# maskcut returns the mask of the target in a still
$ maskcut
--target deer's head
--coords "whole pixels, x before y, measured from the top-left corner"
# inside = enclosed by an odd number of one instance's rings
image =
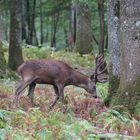
[[[96,88],[96,84],[97,82],[101,83],[105,83],[107,81],[107,77],[104,77],[100,75],[106,72],[107,72],[106,61],[105,63],[104,56],[101,54],[99,54],[96,58],[96,62],[95,63],[96,65],[94,71],[94,75],[93,73],[89,79],[88,86],[88,92],[92,94],[93,97],[97,98]]]

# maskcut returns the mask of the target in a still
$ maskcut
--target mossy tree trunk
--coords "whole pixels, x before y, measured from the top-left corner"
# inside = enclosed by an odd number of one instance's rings
[[[7,67],[6,61],[4,57],[4,53],[3,44],[1,40],[0,41],[0,78],[3,78],[6,70],[6,65]]]
[[[4,36],[5,35],[4,30],[5,29],[4,26],[4,18],[2,12],[0,14],[0,40],[4,40],[5,39]]]
[[[22,28],[21,23],[22,23],[21,19],[22,13],[22,0],[12,0],[10,4],[11,7],[10,8],[11,19],[10,26],[10,36],[9,53],[8,63],[9,67],[13,70],[16,70],[19,65],[23,62],[22,51],[21,46],[20,48],[21,42]]]
[[[91,52],[93,48],[92,43],[92,33],[91,22],[90,11],[88,5],[85,5],[81,3],[82,4],[78,4],[77,9],[77,20],[76,35],[76,51],[80,53],[81,55],[90,53]]]
[[[138,0],[120,0],[120,35],[121,59],[121,64],[120,83],[119,88],[117,93],[116,98],[113,99],[112,102],[113,105],[122,105],[126,107],[131,113],[138,113],[137,111],[140,106],[140,17],[140,1]]]
[[[119,86],[120,80],[120,44],[119,40],[120,32],[119,30],[120,26],[120,5],[119,0],[110,0],[109,3],[109,8],[108,25],[108,38],[109,52],[110,56],[109,77],[109,93],[105,101],[105,104],[108,105],[111,103],[112,98],[114,98],[117,92]]]
[[[6,61],[4,57],[4,50],[2,40],[6,39],[5,38],[4,31],[3,21],[2,18],[3,18],[1,14],[0,15],[0,78],[1,78],[5,77],[3,75],[5,74],[6,68]]]

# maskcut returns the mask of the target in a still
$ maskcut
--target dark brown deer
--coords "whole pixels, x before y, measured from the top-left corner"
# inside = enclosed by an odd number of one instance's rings
[[[77,71],[71,67],[67,64],[61,61],[53,60],[33,60],[25,62],[21,65],[19,66],[18,70],[18,74],[21,76],[22,80],[20,81],[18,86],[15,92],[15,96],[14,103],[18,104],[17,103],[19,96],[26,87],[29,86],[29,89],[28,96],[31,100],[33,104],[34,91],[36,84],[48,84],[53,85],[55,93],[57,96],[55,100],[50,107],[50,108],[53,107],[59,98],[62,100],[64,99],[64,95],[63,91],[65,86],[72,85],[77,86],[85,89],[88,93],[92,94],[93,97],[97,98],[96,89],[96,82],[102,82],[98,80],[98,75],[97,71],[104,62],[103,58],[100,58],[100,62],[96,67],[94,75],[93,75],[90,77],[87,76]]]

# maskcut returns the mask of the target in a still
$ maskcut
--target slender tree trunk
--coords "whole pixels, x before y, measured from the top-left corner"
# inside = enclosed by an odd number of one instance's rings
[[[70,29],[69,33],[70,32],[73,38],[74,43],[75,45],[76,39],[76,4],[74,2],[71,4],[70,13],[70,22],[69,27],[70,25],[69,29],[70,27],[69,31]]]
[[[1,41],[5,40],[8,41],[9,29],[9,22],[8,21],[10,20],[8,20],[10,16],[9,15],[9,11],[6,9],[5,11],[1,11],[0,14],[0,39]]]
[[[27,9],[26,5],[26,1],[24,0],[23,0],[22,9],[22,40],[25,40],[26,44],[27,42],[27,25],[26,21],[28,20],[26,20],[27,12],[25,11],[27,11],[26,7]]]
[[[37,47],[39,45],[38,38],[37,39],[37,34],[36,29],[34,24],[34,30],[33,28],[34,34],[34,43]]]
[[[42,45],[44,40],[43,29],[43,14],[42,11],[43,13],[42,8],[42,0],[40,0],[40,44]]]
[[[77,14],[76,10],[76,6],[74,6],[74,28],[73,35],[74,45],[76,42],[76,38],[77,26],[77,20],[76,16]]]
[[[35,22],[34,24],[35,20],[35,10],[36,4],[36,0],[33,0],[33,7],[31,15],[31,24],[30,22],[31,26],[30,36],[31,40],[31,44],[33,44],[33,38],[34,28],[35,24],[34,26]]]
[[[99,54],[103,54],[104,52],[104,43],[105,29],[104,16],[104,0],[98,0],[98,8],[100,20],[100,34],[99,47]]]
[[[107,32],[105,39],[105,49],[107,52],[108,48],[108,34]]]
[[[4,29],[5,27],[5,40],[8,41],[9,41],[9,22],[7,22],[6,21],[5,25]],[[4,13],[5,16],[5,20],[7,21],[6,18],[9,18],[10,16],[9,10],[5,11],[5,15]]]
[[[9,54],[8,63],[9,67],[13,70],[16,70],[19,65],[23,62],[22,51],[21,46],[20,48],[21,43],[21,39],[22,29],[21,24],[22,8],[22,0],[12,0],[10,4],[11,8],[10,6],[11,10],[10,8],[11,15],[10,32],[10,37],[9,50]]]
[[[67,52],[69,50],[68,37],[68,32],[66,28],[64,28],[64,32],[65,38],[66,48],[65,46]]]
[[[52,24],[53,24],[52,28],[52,32],[51,45],[52,48],[56,48],[56,36],[58,25],[59,17],[59,13],[57,13],[53,15],[52,18]]]
[[[0,16],[0,41],[4,40],[4,26],[3,22],[5,22],[3,20],[4,16],[3,18],[3,13],[1,13]]]
[[[49,35],[50,35],[48,31],[47,30],[44,36],[43,42],[47,43],[49,39]]]
[[[55,15],[52,16],[52,20],[51,33],[51,48],[56,48],[56,38],[55,34],[56,36],[55,31]]]
[[[53,16],[51,16],[51,42],[50,47],[54,46],[53,45],[52,42],[53,44],[52,40],[53,36],[53,27],[54,29],[53,24]]]
[[[31,45],[32,44],[31,41],[32,43],[31,38],[30,33],[31,35],[30,31],[31,33],[31,15],[30,2],[31,1],[27,0],[26,1],[27,6],[26,4],[27,8],[27,18],[28,32],[28,37],[27,44]]]
[[[98,47],[99,45],[99,43],[94,34],[92,33],[93,40],[94,40],[97,45]]]

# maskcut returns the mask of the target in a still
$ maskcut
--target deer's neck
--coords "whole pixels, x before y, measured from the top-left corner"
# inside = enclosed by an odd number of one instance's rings
[[[88,81],[89,81],[89,77],[77,71],[74,71],[72,74],[71,78],[72,82],[72,85],[74,85],[82,88],[87,89]]]

